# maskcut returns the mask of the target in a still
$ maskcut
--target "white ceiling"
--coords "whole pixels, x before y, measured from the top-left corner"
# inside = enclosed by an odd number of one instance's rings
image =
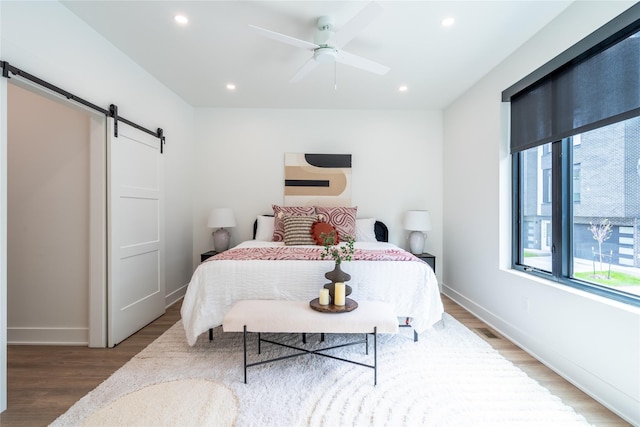
[[[380,1],[383,13],[345,46],[344,50],[389,66],[391,71],[381,76],[344,65],[322,64],[302,80],[293,84],[288,81],[312,54],[307,51],[260,36],[248,29],[250,24],[312,42],[318,16],[333,15],[337,30],[367,5],[362,1],[148,1],[62,1],[65,6],[192,106],[201,107],[321,108],[440,109],[449,104],[566,8],[573,1]],[[187,26],[179,26],[172,18],[178,13],[186,15],[190,21]],[[452,27],[444,28],[439,23],[446,16],[453,16],[457,21]],[[225,88],[231,81],[238,87],[232,92]],[[408,91],[399,93],[399,85],[408,85]]]

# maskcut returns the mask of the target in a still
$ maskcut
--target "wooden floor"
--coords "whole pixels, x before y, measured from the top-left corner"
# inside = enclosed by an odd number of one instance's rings
[[[168,309],[166,314],[112,349],[92,349],[85,347],[25,346],[8,346],[8,409],[0,415],[0,427],[23,426],[46,426],[62,414],[74,403],[98,385],[176,322],[180,317],[178,303]],[[580,413],[593,425],[610,427],[630,425],[541,364],[449,299],[443,296],[445,310],[489,343],[505,357]]]

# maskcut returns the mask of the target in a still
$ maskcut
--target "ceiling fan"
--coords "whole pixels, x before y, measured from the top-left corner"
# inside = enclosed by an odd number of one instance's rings
[[[390,68],[365,58],[347,52],[341,49],[356,36],[382,12],[382,7],[372,1],[339,30],[334,33],[334,19],[329,16],[321,16],[317,21],[318,29],[315,36],[314,42],[309,42],[259,27],[252,25],[248,25],[252,30],[265,37],[310,51],[312,55],[290,80],[291,83],[297,82],[322,63],[340,63],[381,75],[386,74]]]

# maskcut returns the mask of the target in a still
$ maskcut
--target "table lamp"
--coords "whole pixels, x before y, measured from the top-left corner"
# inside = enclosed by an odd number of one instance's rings
[[[409,238],[410,250],[412,254],[422,254],[424,249],[425,237],[424,232],[431,230],[431,220],[429,211],[423,210],[412,210],[406,212],[404,219],[404,229],[411,231]]]
[[[229,248],[230,232],[223,227],[236,227],[236,221],[232,208],[213,208],[210,213],[208,220],[208,228],[218,228],[213,233],[214,247],[215,251],[220,252],[227,250]]]

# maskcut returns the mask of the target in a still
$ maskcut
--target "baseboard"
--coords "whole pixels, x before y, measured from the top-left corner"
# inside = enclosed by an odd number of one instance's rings
[[[182,299],[186,293],[187,288],[189,284],[185,284],[185,285],[172,292],[165,297],[165,307],[167,308],[171,306]]]
[[[88,346],[88,328],[57,328],[17,327],[9,327],[7,330],[7,345],[47,345],[70,346]]]
[[[23,327],[7,327],[7,345],[48,345],[71,346],[89,346],[89,332],[88,327],[68,328]],[[188,285],[184,285],[171,293],[165,297],[165,307],[168,307],[178,302],[184,297]]]
[[[638,402],[631,397],[569,360],[545,343],[532,336],[527,334],[519,328],[484,308],[443,283],[441,285],[442,293],[481,320],[560,376],[625,420],[633,425],[640,425],[640,415],[637,408]]]

